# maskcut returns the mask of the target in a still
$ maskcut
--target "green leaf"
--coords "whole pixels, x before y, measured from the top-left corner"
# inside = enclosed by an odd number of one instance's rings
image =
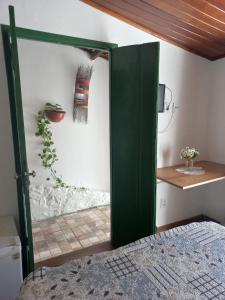
[[[47,102],[44,110],[38,112],[36,118],[36,122],[37,127],[36,129],[35,136],[43,138],[42,139],[41,145],[43,146],[42,153],[37,154],[41,159],[41,163],[44,168],[48,169],[50,173],[50,177],[47,177],[46,180],[48,180],[52,179],[54,184],[54,187],[65,187],[67,186],[63,181],[61,178],[56,175],[56,170],[52,168],[54,164],[58,160],[56,152],[56,148],[53,148],[54,142],[52,138],[52,134],[50,124],[52,123],[46,118],[45,114],[45,110],[49,109],[52,110],[63,110],[60,104],[53,104],[49,102]]]

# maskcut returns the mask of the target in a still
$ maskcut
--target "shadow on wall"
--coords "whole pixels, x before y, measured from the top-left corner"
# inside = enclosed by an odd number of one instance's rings
[[[162,158],[162,164],[163,166],[167,166],[168,164],[168,160],[169,162],[172,152],[171,154],[172,150],[171,152],[172,149],[168,146],[165,146],[162,150],[161,154]]]
[[[224,197],[225,185],[225,181],[219,181],[221,182],[217,182],[207,185],[206,188],[206,196],[203,207],[203,213],[208,216],[209,216],[214,219],[217,220],[223,224],[225,224],[225,207],[224,202],[225,204]]]
[[[10,114],[8,92],[7,80],[5,68],[4,55],[3,44],[2,40],[2,36],[0,33],[0,100],[0,146],[0,185],[0,215],[12,215],[12,213],[15,218],[18,226],[18,214],[17,195],[15,175],[15,170],[13,150],[13,144],[11,127]]]

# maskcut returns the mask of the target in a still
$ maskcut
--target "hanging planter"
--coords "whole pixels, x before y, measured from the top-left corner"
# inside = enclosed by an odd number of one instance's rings
[[[49,177],[45,179],[48,181],[51,180],[55,188],[59,188],[64,187],[69,187],[57,173],[55,169],[55,164],[58,159],[55,146],[54,145],[53,136],[51,130],[50,121],[59,122],[58,116],[61,114],[60,121],[64,116],[65,112],[64,112],[59,104],[54,105],[50,103],[46,103],[44,110],[40,110],[36,116],[37,128],[35,135],[41,138],[41,145],[42,147],[38,155],[41,159],[42,165],[45,169],[49,171]],[[56,114],[50,114],[54,112]],[[57,119],[56,117],[57,114]]]
[[[48,120],[52,122],[59,122],[64,118],[65,112],[59,104],[54,104],[54,105],[50,103],[46,103],[45,110],[45,114]]]
[[[49,121],[50,120],[52,122],[59,122],[64,118],[65,112],[63,111],[64,112],[52,111],[45,111],[45,114]]]
[[[83,123],[87,123],[88,119],[88,107],[89,87],[90,81],[92,73],[92,66],[85,66],[81,65],[78,69],[76,77],[75,89],[74,98],[74,102],[73,117],[74,121]]]

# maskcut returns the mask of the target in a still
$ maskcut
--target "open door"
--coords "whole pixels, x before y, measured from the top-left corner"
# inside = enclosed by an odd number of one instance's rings
[[[13,6],[9,6],[10,26],[10,30],[8,31],[2,29],[7,76],[8,82],[8,87],[10,103],[12,128],[13,134],[14,148],[16,171],[15,177],[17,181],[18,204],[19,208],[20,233],[22,248],[23,276],[25,277],[32,271],[34,266],[33,259],[32,231],[31,226],[31,221],[29,197],[29,175],[27,167],[26,148],[25,143],[24,122],[23,118],[22,99],[20,80],[20,76],[18,54],[16,30],[15,23],[14,10]]]
[[[64,44],[79,46],[84,46],[107,49],[111,51],[111,115],[110,119],[111,145],[111,230],[112,244],[119,246],[155,232],[156,162],[157,105],[158,77],[159,49],[159,43],[155,43],[115,48],[115,44],[109,44],[70,37],[32,31],[36,40],[51,41]],[[13,134],[20,221],[23,263],[23,271],[24,277],[32,271],[34,267],[29,192],[29,175],[27,167],[24,127],[17,42],[17,37],[19,33],[26,38],[30,36],[28,30],[15,28],[14,10],[12,5],[9,9],[10,19],[10,28],[2,26],[3,37],[10,103]]]
[[[158,80],[159,52],[159,43],[147,43],[149,44],[135,45],[112,49],[111,66],[111,173],[111,224],[112,228],[111,232],[112,242],[115,247],[120,246],[136,240],[145,236],[155,233],[156,191],[156,150],[157,128],[157,102]]]

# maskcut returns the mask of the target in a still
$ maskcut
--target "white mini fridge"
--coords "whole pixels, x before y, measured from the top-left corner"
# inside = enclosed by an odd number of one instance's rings
[[[22,283],[22,271],[21,248],[21,244],[20,239],[18,235],[13,217],[0,217],[0,300],[15,300],[18,291]]]

